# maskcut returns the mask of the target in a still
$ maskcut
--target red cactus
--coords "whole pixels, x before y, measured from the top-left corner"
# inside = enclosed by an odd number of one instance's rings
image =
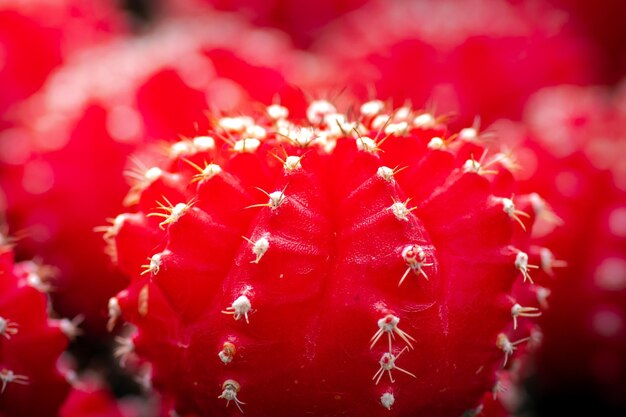
[[[478,405],[483,394],[494,386],[497,371],[525,344],[529,323],[514,327],[514,319],[529,320],[529,310],[518,310],[510,294],[514,281],[524,285],[546,272],[532,269],[538,256],[527,251],[527,233],[536,215],[528,197],[511,198],[512,184],[502,156],[483,154],[479,133],[472,127],[452,136],[444,122],[428,113],[401,108],[391,112],[382,101],[364,103],[355,121],[328,102],[319,100],[308,107],[307,120],[289,119],[287,107],[271,105],[263,115],[218,118],[207,135],[172,144],[161,167],[146,168],[132,195],[137,212],[119,215],[104,235],[119,267],[132,277],[130,286],[109,301],[111,324],[121,315],[139,329],[122,353],[133,347],[140,360],[151,362],[153,385],[174,402],[176,411],[207,416],[238,414],[237,408],[258,416],[310,415],[411,415],[452,416]]]
[[[193,135],[202,126],[205,108],[230,108],[250,99],[271,103],[276,93],[295,107],[300,93],[286,83],[286,75],[292,62],[289,44],[280,36],[250,27],[233,16],[206,14],[164,21],[150,32],[136,38],[119,38],[72,56],[66,66],[54,72],[40,92],[21,105],[14,115],[12,127],[0,133],[0,182],[6,193],[0,203],[6,203],[9,221],[15,230],[25,229],[29,234],[21,246],[21,256],[37,255],[60,269],[52,295],[59,313],[71,317],[79,313],[85,314],[86,336],[103,334],[106,320],[106,300],[125,285],[125,279],[113,272],[102,252],[102,241],[92,233],[93,228],[102,225],[102,219],[121,211],[120,201],[128,189],[122,174],[129,155],[139,143],[184,135]],[[264,46],[263,54],[258,53],[259,42]]]
[[[537,415],[552,415],[556,413],[597,413],[603,415],[622,415],[626,407],[622,394],[626,388],[626,254],[624,243],[626,235],[626,170],[622,158],[626,144],[626,114],[623,110],[626,96],[624,86],[611,93],[607,88],[562,86],[541,91],[531,98],[527,107],[524,126],[508,123],[499,123],[500,135],[514,140],[509,144],[517,148],[520,162],[519,181],[521,190],[537,189],[549,199],[563,226],[554,229],[543,221],[538,222],[535,232],[536,237],[549,244],[558,258],[567,262],[568,267],[556,270],[549,299],[550,309],[540,322],[545,340],[533,361],[534,367],[526,373],[536,372],[537,381],[532,388]]]
[[[46,294],[42,292],[46,286],[46,268],[33,262],[14,263],[12,247],[5,236],[0,233],[0,415],[8,417],[17,416],[33,416],[54,417],[69,388],[57,366],[57,360],[66,347],[68,335],[74,335],[76,331],[74,324],[66,320],[52,320],[48,318],[48,299]]]

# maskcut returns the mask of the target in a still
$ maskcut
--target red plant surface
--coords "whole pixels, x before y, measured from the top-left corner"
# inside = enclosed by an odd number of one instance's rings
[[[0,133],[1,183],[10,224],[14,230],[25,230],[28,236],[21,244],[21,256],[37,255],[60,269],[52,294],[58,312],[68,318],[80,313],[85,316],[86,336],[103,334],[106,317],[106,300],[126,284],[125,278],[113,271],[102,251],[103,243],[92,231],[107,217],[121,211],[121,201],[128,188],[122,175],[129,155],[141,143],[194,134],[206,123],[205,109],[229,109],[249,100],[270,103],[277,98],[296,107],[301,93],[287,84],[286,77],[292,63],[289,43],[279,35],[250,27],[231,15],[207,14],[164,21],[150,32],[136,38],[122,37],[73,55],[66,65],[52,74],[42,90],[15,110],[11,128]]]
[[[82,388],[76,388],[72,390],[63,406],[59,412],[59,417],[126,417],[122,412],[118,404],[111,394],[104,389],[97,387],[86,387]]]
[[[136,396],[128,395],[122,398],[116,398],[96,375],[91,374],[87,374],[76,380],[64,403],[58,413],[58,417],[143,417],[150,416],[154,417],[159,416],[166,417],[167,413],[160,414],[158,410],[158,402],[151,398],[141,398]]]
[[[75,324],[67,320],[52,320],[48,318],[48,298],[45,292],[48,268],[32,261],[14,263],[12,246],[4,234],[0,234],[0,417],[33,416],[54,417],[67,392],[69,387],[57,366],[57,360],[68,344],[68,337],[76,334]]]
[[[568,267],[556,270],[549,303],[550,310],[541,321],[544,341],[534,360],[532,369],[525,373],[534,376],[530,392],[534,397],[537,415],[553,415],[557,413],[596,413],[609,416],[622,415],[626,407],[623,395],[626,389],[626,230],[626,164],[622,161],[626,146],[626,90],[623,85],[612,91],[604,87],[583,87],[564,86],[543,90],[530,99],[525,115],[525,127],[508,123],[500,123],[500,136],[512,139],[510,145],[516,147],[520,163],[520,190],[536,189],[549,199],[562,224],[555,228],[539,221],[535,230],[537,237],[549,244],[558,258],[567,262]]]
[[[405,102],[422,103],[429,101],[440,112],[457,112],[467,118],[462,122],[469,123],[475,115],[488,125],[500,117],[520,118],[525,98],[541,87],[565,83],[583,83],[593,79],[592,55],[586,41],[571,34],[563,27],[568,15],[547,7],[543,2],[523,2],[519,4],[498,0],[425,0],[410,2],[373,1],[334,23],[313,46],[313,50],[326,57],[337,66],[326,79],[331,87],[349,87],[361,96],[370,96],[373,89],[379,97],[391,98],[399,105]]]
[[[532,197],[520,195],[510,200],[514,184],[503,154],[484,154],[479,131],[470,127],[453,136],[443,121],[426,112],[400,108],[392,112],[382,101],[364,103],[354,121],[326,101],[315,101],[307,109],[307,119],[288,117],[288,107],[270,106],[261,115],[216,118],[207,135],[170,144],[160,168],[146,166],[131,195],[137,210],[117,216],[104,236],[119,268],[131,277],[131,284],[108,303],[112,326],[120,316],[139,328],[135,336],[122,344],[120,355],[133,353],[151,364],[153,385],[167,398],[173,398],[177,413],[211,416],[239,414],[238,408],[254,416],[320,415],[408,415],[453,416],[479,405],[482,395],[496,386],[496,371],[511,362],[510,357],[525,348],[537,302],[523,308],[510,296],[513,285],[540,283],[548,273],[538,268],[539,254],[524,252],[528,245],[526,233],[536,215]]]

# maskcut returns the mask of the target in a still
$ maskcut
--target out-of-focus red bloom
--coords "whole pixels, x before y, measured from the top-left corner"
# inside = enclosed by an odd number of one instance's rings
[[[552,293],[546,301],[551,306],[542,321],[543,344],[535,359],[536,380],[531,388],[538,415],[552,415],[571,412],[607,415],[626,410],[623,394],[626,390],[626,166],[622,156],[626,154],[626,85],[622,85],[616,93],[604,88],[562,86],[541,91],[530,99],[525,112],[525,126],[500,122],[501,137],[516,138],[512,143],[519,157],[521,191],[535,189],[549,201],[562,223],[561,228],[540,223],[534,234],[550,244],[556,257],[567,262],[567,267],[556,269]],[[550,230],[550,236],[541,236]]]
[[[455,111],[468,117],[480,116],[484,122],[489,123],[500,117],[519,117],[526,97],[541,87],[555,84],[584,82],[591,79],[590,55],[585,43],[569,35],[563,28],[565,15],[536,2],[516,5],[501,0],[467,0],[459,1],[426,0],[413,2],[372,1],[362,8],[335,22],[313,48],[336,64],[338,69],[326,79],[340,86],[347,85],[365,97],[373,90],[383,98],[392,98],[400,104],[407,100],[417,103],[430,102],[440,112]]]
[[[127,189],[122,173],[130,155],[138,143],[200,134],[207,122],[204,112],[207,108],[228,110],[240,107],[241,103],[283,101],[298,110],[301,93],[287,84],[286,77],[294,65],[288,40],[276,33],[252,28],[232,15],[214,14],[163,22],[141,37],[116,39],[73,55],[63,67],[53,73],[40,92],[24,103],[15,112],[11,127],[0,134],[1,182],[5,192],[4,199],[12,229],[25,229],[29,237],[23,241],[23,252],[38,255],[61,270],[52,292],[59,314],[67,316],[85,313],[87,334],[104,330],[107,299],[123,286],[124,279],[113,272],[106,255],[102,253],[103,241],[93,231],[94,227],[104,224],[106,217],[120,211],[119,203]]]
[[[4,112],[14,103],[29,96],[42,86],[48,74],[57,66],[62,63],[67,54],[80,48],[100,42],[109,37],[114,33],[123,31],[126,27],[120,15],[115,10],[112,2],[104,0],[89,1],[73,0],[50,1],[46,0],[27,0],[23,1],[0,1],[0,92],[0,120]]]
[[[66,348],[68,335],[73,336],[76,330],[74,323],[66,320],[54,321],[48,318],[48,300],[45,290],[47,285],[46,278],[48,271],[46,267],[31,261],[14,264],[12,247],[4,235],[0,233],[0,417],[31,416],[56,417],[58,408],[64,399],[69,387],[57,366],[58,357]]]

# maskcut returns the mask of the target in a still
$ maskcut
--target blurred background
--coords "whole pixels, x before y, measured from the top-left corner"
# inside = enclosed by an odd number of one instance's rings
[[[308,100],[322,98],[340,103],[377,98],[446,115],[457,128],[478,124],[482,130],[494,131],[517,155],[522,192],[537,191],[550,204],[560,221],[540,223],[533,235],[548,242],[556,257],[569,265],[556,271],[549,295],[549,309],[540,319],[544,345],[520,367],[519,377],[502,397],[508,410],[497,415],[541,416],[570,415],[626,416],[626,2],[622,0],[365,0],[0,0],[0,215],[8,233],[17,239],[16,258],[50,266],[38,285],[49,286],[53,317],[79,320],[81,331],[69,346],[71,367],[79,374],[97,375],[94,383],[111,415],[131,415],[123,403],[146,393],[140,381],[124,372],[112,354],[115,334],[107,331],[107,299],[127,285],[126,279],[112,267],[101,236],[92,231],[120,211],[129,186],[122,173],[130,167],[129,157],[146,145],[201,133],[208,125],[208,114],[240,114],[262,104],[282,103],[297,117],[302,117]],[[71,399],[82,405],[81,393],[72,392]]]

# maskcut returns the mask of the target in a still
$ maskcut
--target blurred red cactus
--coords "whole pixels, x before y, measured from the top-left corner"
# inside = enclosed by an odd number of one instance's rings
[[[208,122],[203,112],[208,108],[231,109],[251,100],[269,103],[276,99],[298,108],[303,95],[287,83],[286,75],[294,64],[289,43],[280,35],[249,27],[233,15],[210,14],[164,22],[145,35],[135,38],[118,38],[73,55],[63,67],[53,73],[41,91],[15,109],[11,127],[0,133],[2,173],[0,180],[12,229],[24,229],[29,236],[22,241],[21,251],[28,256],[36,254],[60,269],[52,295],[59,312],[70,317],[80,313],[85,315],[86,336],[103,332],[107,298],[123,287],[124,279],[113,271],[102,252],[102,243],[92,230],[121,209],[120,201],[128,189],[122,176],[128,157],[139,143],[199,133]]]
[[[514,140],[509,144],[516,148],[520,163],[520,191],[535,189],[547,196],[562,224],[556,228],[540,221],[534,233],[551,246],[559,258],[567,262],[569,267],[557,270],[549,301],[550,309],[541,322],[545,341],[534,361],[535,386],[529,388],[535,396],[538,415],[552,415],[556,412],[586,412],[617,416],[626,406],[622,395],[626,390],[626,256],[626,167],[622,159],[626,148],[626,89],[623,85],[615,91],[600,87],[585,87],[561,86],[541,91],[530,99],[525,115],[526,127],[504,122],[499,124],[500,135]]]
[[[335,22],[312,48],[335,63],[338,69],[326,81],[341,86],[348,86],[362,96],[369,95],[368,85],[382,98],[391,98],[400,105],[406,101],[417,103],[429,102],[440,112],[457,112],[467,118],[461,121],[468,124],[474,116],[480,116],[483,122],[488,124],[501,117],[519,118],[526,98],[540,87],[564,83],[581,83],[593,80],[593,70],[589,63],[593,57],[589,46],[582,38],[571,35],[564,27],[565,15],[538,2],[515,4],[498,0],[426,0],[413,2],[397,2],[375,1]]]
[[[57,366],[57,360],[68,344],[68,336],[74,336],[76,331],[75,324],[67,320],[51,320],[48,316],[48,299],[45,293],[49,271],[46,267],[35,262],[23,262],[15,264],[11,245],[4,233],[0,233],[0,417],[31,416],[56,417],[58,408],[67,394],[69,387]]]
[[[304,1],[276,0],[267,1],[263,0],[164,0],[165,7],[169,13],[179,10],[201,10],[211,6],[218,10],[236,12],[258,26],[276,28],[286,33],[297,47],[306,48],[315,40],[328,24],[340,16],[365,4],[370,0],[320,0],[313,2]]]

